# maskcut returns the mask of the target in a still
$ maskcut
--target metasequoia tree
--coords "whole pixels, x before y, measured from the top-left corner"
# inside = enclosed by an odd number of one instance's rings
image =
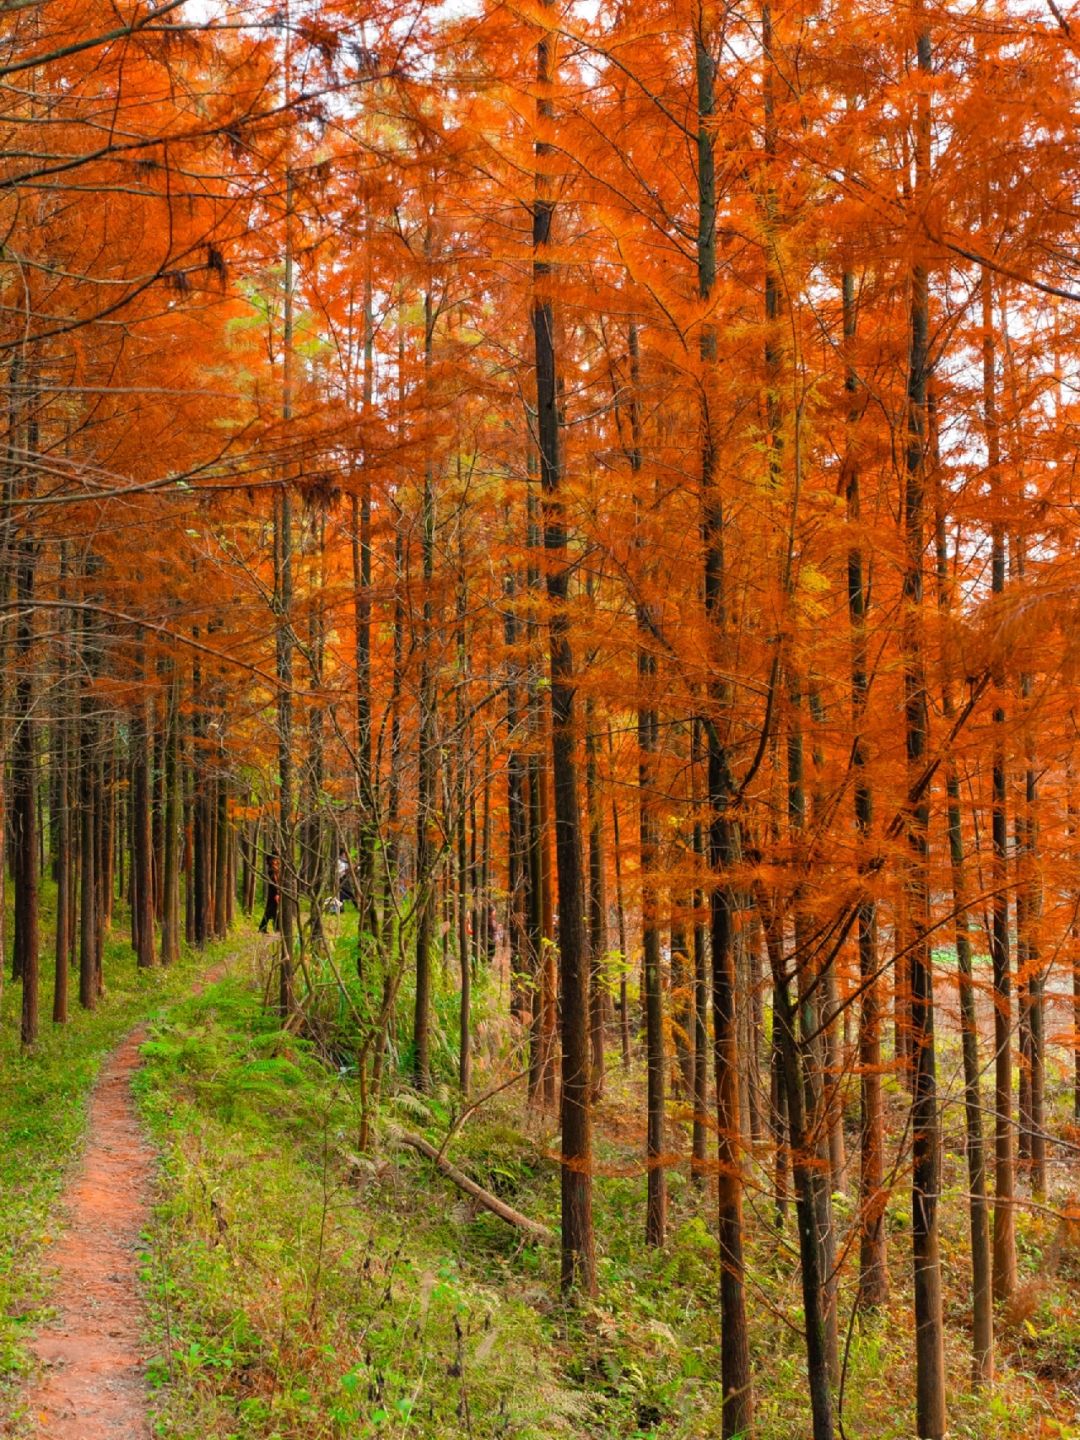
[[[281,1016],[356,1078],[363,1150],[379,1143],[381,1096],[398,1086],[462,1100],[519,1076],[531,1124],[559,1117],[562,1289],[573,1304],[598,1290],[594,1125],[622,1106],[645,1244],[672,1244],[668,1221],[701,1212],[715,1231],[721,1434],[752,1434],[757,1377],[751,1325],[773,1323],[751,1267],[765,1245],[799,1297],[811,1433],[824,1440],[839,1428],[844,1309],[915,1305],[914,1433],[939,1438],[947,1429],[941,1263],[942,1163],[963,1123],[975,1383],[994,1377],[994,1307],[1020,1284],[1017,1226],[1025,1205],[1057,1206],[1065,1117],[1053,1078],[1065,1061],[1080,1114],[1074,581],[1078,280],[1071,245],[1075,26],[1067,14],[904,8],[634,4],[442,7],[308,3],[201,11],[85,3],[14,7],[0,22],[5,412],[0,537],[0,747],[14,898],[10,959],[26,1047],[38,1036],[42,908],[56,904],[53,1020],[101,1002],[121,924],[143,969],[226,934],[278,859],[281,932],[261,954]],[[886,1245],[902,1218],[912,1231],[910,1271]],[[326,901],[353,894],[356,917],[332,923]]]

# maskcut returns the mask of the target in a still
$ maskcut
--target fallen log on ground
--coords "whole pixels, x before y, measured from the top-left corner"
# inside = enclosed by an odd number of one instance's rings
[[[414,1149],[432,1161],[447,1178],[489,1211],[535,1240],[545,1243],[554,1243],[555,1235],[549,1228],[515,1210],[462,1172],[423,1137],[407,1132],[399,1132],[396,1137],[399,1143]]]

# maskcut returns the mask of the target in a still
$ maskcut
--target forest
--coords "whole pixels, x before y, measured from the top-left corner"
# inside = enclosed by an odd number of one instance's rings
[[[1080,1440],[1080,5],[1062,0],[0,0],[0,1434],[19,1440],[554,1440]]]

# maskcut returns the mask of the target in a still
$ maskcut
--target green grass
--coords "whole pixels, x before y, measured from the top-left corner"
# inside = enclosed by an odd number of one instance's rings
[[[401,1155],[376,1159],[356,1153],[357,1110],[352,1088],[314,1059],[305,1044],[262,1010],[256,993],[234,978],[172,1010],[145,1048],[147,1063],[139,1078],[146,1113],[164,1153],[162,1189],[146,1276],[155,1304],[159,1435],[168,1436],[294,1437],[465,1434],[514,1436],[524,1440],[581,1434],[582,1401],[576,1387],[561,1381],[541,1314],[549,1308],[552,1258],[518,1248],[517,1237],[493,1218],[463,1226],[455,1192],[435,1187]],[[421,1122],[415,1101],[408,1123]]]
[[[601,1293],[598,1302],[567,1311],[558,1299],[557,1255],[475,1209],[421,1157],[392,1145],[395,1126],[442,1139],[460,1102],[445,1081],[427,1098],[401,1087],[382,1103],[378,1152],[358,1154],[356,1084],[262,1010],[259,990],[237,976],[170,1011],[154,1033],[140,1079],[145,1109],[166,1159],[146,1279],[154,1304],[157,1434],[170,1440],[352,1440],[356,1437],[592,1437],[596,1440],[702,1440],[720,1433],[718,1259],[711,1208],[680,1170],[671,1172],[671,1240],[661,1253],[643,1245],[644,1181],[640,1171],[640,1076],[613,1072],[598,1119],[595,1197]],[[1067,1389],[1080,1342],[1080,1242],[1062,1241],[1053,1218],[1023,1214],[1018,1221],[1023,1286],[1019,1307],[1000,1317],[1000,1384],[990,1396],[973,1396],[968,1385],[966,1218],[960,1161],[951,1154],[942,1217],[951,1434],[971,1440],[1012,1440],[1038,1434],[1076,1440],[1076,1396]],[[769,1228],[770,1202],[751,1198],[748,1211],[751,1334],[759,1440],[796,1440],[809,1433],[800,1293],[791,1222],[782,1241]],[[878,1317],[861,1321],[851,1331],[844,1418],[847,1433],[863,1440],[908,1440],[913,1390],[908,1195],[901,1184],[889,1212],[892,1302]],[[494,1098],[453,1138],[453,1161],[524,1212],[555,1227],[558,1216],[557,1138],[543,1118],[526,1123],[513,1093]],[[848,1274],[841,1299],[845,1327],[855,1278]]]
[[[369,1014],[382,983],[375,962],[360,981],[343,937],[338,964],[351,990],[347,1006],[328,983],[313,1004],[311,1039],[285,1030],[262,1003],[267,977],[251,981],[244,965],[197,997],[181,998],[216,953],[190,957],[171,972],[138,973],[118,923],[106,960],[108,995],[96,1013],[76,1012],[64,1030],[45,1024],[39,1047],[23,1056],[17,1042],[18,987],[6,985],[0,1034],[0,1114],[7,1142],[0,1152],[0,1383],[13,1386],[26,1362],[21,1340],[48,1310],[47,1271],[57,1195],[84,1133],[86,1098],[104,1057],[136,1020],[153,1016],[137,1091],[162,1157],[158,1204],[146,1244],[142,1274],[151,1305],[155,1426],[162,1440],[347,1440],[370,1436],[431,1440],[449,1435],[506,1440],[704,1440],[720,1431],[718,1265],[712,1205],[677,1167],[670,1172],[670,1237],[662,1253],[643,1246],[641,1074],[613,1068],[598,1116],[595,1195],[600,1291],[597,1302],[568,1310],[558,1296],[558,1257],[472,1205],[422,1157],[393,1145],[394,1129],[409,1128],[440,1142],[462,1104],[453,1083],[457,1015],[452,983],[440,987],[435,1006],[435,1093],[421,1098],[401,1082],[409,1067],[409,988],[401,993],[373,1154],[360,1154],[358,1090],[348,1059],[357,1015]],[[1017,1216],[1022,1290],[998,1326],[999,1385],[990,1396],[973,1396],[968,1388],[967,1241],[958,1112],[949,1111],[942,1222],[951,1434],[971,1440],[1015,1440],[1032,1435],[1080,1440],[1080,1231],[1037,1211]],[[779,1239],[770,1227],[771,1201],[749,1189],[747,1255],[758,1440],[796,1440],[809,1433],[800,1293],[792,1227]],[[908,1440],[912,1389],[909,1198],[901,1181],[888,1213],[892,1302],[851,1329],[844,1418],[847,1433],[863,1440]],[[552,1118],[523,1116],[521,1095],[514,1089],[492,1099],[454,1136],[453,1161],[522,1211],[558,1227],[559,1180]],[[491,1050],[505,1001],[480,969],[475,1014]],[[851,1264],[841,1293],[844,1330],[852,1296]],[[898,1129],[907,1096],[899,1086],[891,1102]],[[43,976],[42,1014],[50,1013],[51,977]],[[506,1064],[502,1053],[477,1056],[483,1066]],[[953,1038],[943,1036],[943,1062],[952,1063]]]
[[[73,978],[74,998],[68,1025],[51,1024],[53,977],[46,935],[42,953],[41,1036],[33,1051],[23,1052],[19,1042],[20,987],[6,978],[0,1013],[0,1167],[0,1406],[12,1392],[27,1364],[22,1340],[48,1312],[48,1257],[59,1219],[54,1206],[71,1164],[80,1150],[86,1124],[86,1101],[105,1057],[133,1025],[188,989],[193,973],[212,963],[215,951],[186,956],[176,967],[139,972],[118,917],[104,955],[106,994],[93,1012],[81,1011],[77,1001],[77,978]]]

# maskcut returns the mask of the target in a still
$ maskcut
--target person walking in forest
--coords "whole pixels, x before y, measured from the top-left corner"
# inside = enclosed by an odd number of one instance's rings
[[[264,913],[258,927],[260,933],[266,933],[270,925],[276,930],[280,930],[280,863],[277,855],[270,855],[268,862],[266,881],[266,897]]]
[[[338,901],[339,910],[343,910],[346,903],[358,904],[352,880],[350,859],[346,847],[341,847],[337,861]]]

